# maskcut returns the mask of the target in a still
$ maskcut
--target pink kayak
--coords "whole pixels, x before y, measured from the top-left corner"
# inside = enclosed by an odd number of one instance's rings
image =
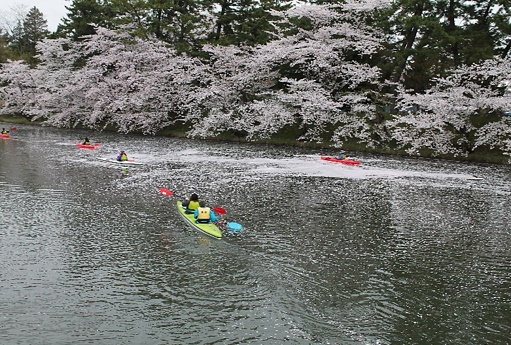
[[[339,163],[350,165],[360,165],[360,161],[355,160],[351,159],[343,159],[341,160],[334,157],[325,156],[321,156],[321,159],[324,160]]]
[[[8,134],[0,134],[0,137],[3,138],[10,138],[10,135]]]

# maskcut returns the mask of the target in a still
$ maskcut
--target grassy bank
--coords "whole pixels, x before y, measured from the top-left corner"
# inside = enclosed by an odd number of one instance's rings
[[[40,125],[42,123],[38,121],[33,122],[24,117],[16,117],[4,115],[0,115],[0,121],[2,122],[18,124],[36,125]]]
[[[235,142],[249,142],[255,144],[285,146],[303,147],[321,149],[330,149],[334,148],[333,143],[326,141],[320,143],[301,141],[295,139],[301,136],[299,128],[289,127],[284,129],[269,139],[250,141],[246,140],[243,133],[225,132],[215,137],[204,140]],[[510,158],[497,150],[483,147],[476,150],[466,157],[456,157],[452,155],[445,155],[433,157],[428,151],[421,152],[421,157],[426,158],[430,158],[479,163],[501,164],[508,165]],[[399,156],[409,156],[404,150],[395,148],[370,148],[354,141],[348,141],[343,145],[343,149],[352,152],[360,152]],[[156,133],[157,136],[175,137],[186,138],[186,132],[191,128],[184,124],[164,128]],[[16,124],[41,125],[44,121],[30,121],[24,117],[19,117],[0,115],[0,121],[3,122]],[[115,128],[108,128],[107,131],[115,131]]]

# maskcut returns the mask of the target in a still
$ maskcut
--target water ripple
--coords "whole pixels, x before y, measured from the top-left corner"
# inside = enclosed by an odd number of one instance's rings
[[[111,344],[409,344],[432,343],[463,344],[506,343],[510,329],[511,274],[509,267],[511,236],[507,228],[511,218],[507,169],[503,167],[361,155],[361,169],[323,163],[318,157],[327,152],[303,149],[97,133],[19,126],[20,141],[0,147],[0,192],[9,197],[0,198],[0,286],[5,298],[0,301],[2,320],[0,343]],[[197,190],[209,204],[226,208],[224,219],[243,223],[243,235],[219,241],[203,236],[186,225],[175,209],[175,200]],[[106,165],[96,158],[112,156],[121,148],[145,165],[123,171],[113,165]],[[77,150],[73,144],[77,137],[91,136],[102,145],[95,151]],[[159,186],[171,189],[176,195],[169,198],[158,193]]]

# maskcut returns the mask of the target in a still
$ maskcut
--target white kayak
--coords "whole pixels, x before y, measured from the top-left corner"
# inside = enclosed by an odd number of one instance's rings
[[[143,163],[139,162],[134,161],[136,160],[130,159],[126,161],[118,161],[117,159],[103,158],[98,158],[98,160],[99,160],[110,163],[124,165],[143,165]]]

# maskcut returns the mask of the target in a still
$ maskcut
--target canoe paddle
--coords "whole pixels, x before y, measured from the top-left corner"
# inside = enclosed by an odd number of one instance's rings
[[[227,225],[229,229],[227,232],[233,234],[239,234],[242,230],[243,228],[241,224],[234,222],[228,222]]]
[[[166,195],[170,196],[173,195],[173,192],[165,188],[161,187],[159,190],[160,194]]]
[[[240,234],[243,228],[241,224],[234,222],[227,222],[224,220],[220,220],[214,223],[220,228],[220,229],[223,233],[234,234]]]
[[[243,227],[241,224],[234,222],[228,222],[224,223],[226,224],[228,228],[227,232],[231,234],[238,234],[242,231]],[[162,187],[161,187],[159,190],[160,194],[168,196],[171,196],[175,194],[170,190]],[[212,210],[213,210],[220,214],[224,215],[226,214],[226,210],[221,207],[213,207]]]
[[[225,215],[226,214],[226,210],[220,207],[214,207],[211,209],[217,212],[217,213]]]
[[[165,188],[161,187],[159,190],[160,194],[170,196],[174,195],[175,194],[171,191]],[[226,210],[224,208],[220,207],[212,207],[211,209],[216,212],[224,215],[226,214]]]

